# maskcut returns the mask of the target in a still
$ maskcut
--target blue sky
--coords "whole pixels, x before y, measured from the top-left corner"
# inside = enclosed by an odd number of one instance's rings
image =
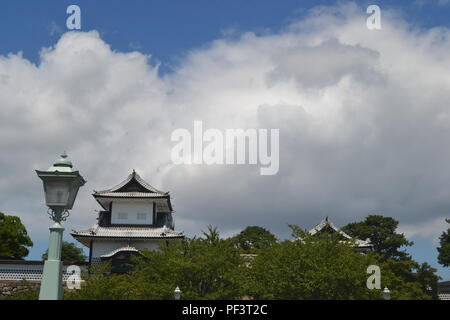
[[[241,34],[250,31],[259,35],[277,34],[288,28],[291,23],[303,19],[312,7],[345,3],[344,1],[295,1],[291,0],[275,1],[221,1],[217,0],[179,1],[117,1],[47,1],[34,2],[24,1],[5,1],[1,4],[0,17],[0,54],[5,55],[22,51],[24,58],[39,65],[39,53],[42,48],[54,46],[66,31],[67,5],[74,4],[80,5],[82,17],[82,31],[98,30],[102,40],[111,46],[114,51],[125,52],[136,51],[152,55],[153,61],[161,61],[160,74],[171,74],[192,50],[207,48],[213,40],[223,38],[239,38]],[[450,27],[450,2],[442,0],[418,1],[397,0],[393,1],[356,1],[363,8],[370,4],[378,4],[382,10],[394,10],[406,21],[416,28],[426,30],[436,27]],[[416,233],[411,239],[417,243],[409,251],[419,262],[427,261],[439,270],[440,275],[449,280],[449,271],[436,264],[436,244]],[[39,259],[47,244],[46,240],[38,238],[28,259]],[[91,187],[109,187],[111,185],[89,186]],[[119,182],[121,176],[111,180]],[[314,226],[309,222],[305,228]],[[340,222],[350,222],[348,218]],[[66,240],[70,240],[66,233]]]
[[[72,4],[78,4],[82,11],[82,31],[98,30],[104,40],[117,50],[126,51],[137,49],[142,52],[149,53],[162,62],[162,71],[169,71],[171,65],[176,64],[178,59],[191,49],[202,46],[232,30],[237,34],[248,31],[259,33],[268,32],[276,32],[284,28],[291,22],[305,15],[310,8],[321,5],[331,5],[337,3],[345,3],[345,1],[318,1],[314,0],[302,1],[297,0],[267,1],[250,0],[246,1],[203,0],[189,1],[157,1],[135,0],[128,2],[118,0],[104,1],[58,1],[44,0],[39,2],[19,1],[3,1],[0,16],[0,54],[23,51],[24,56],[33,61],[38,62],[38,53],[41,48],[53,45],[65,29],[67,16],[65,12],[67,7]],[[426,28],[438,26],[450,26],[450,6],[442,4],[437,0],[412,1],[406,0],[386,0],[384,1],[355,1],[365,7],[371,4],[378,4],[383,9],[398,9],[409,22],[419,27]]]

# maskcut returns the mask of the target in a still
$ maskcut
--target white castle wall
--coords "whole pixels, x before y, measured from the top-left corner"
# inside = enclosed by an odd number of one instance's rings
[[[112,204],[111,221],[112,224],[153,224],[153,203],[145,203],[127,202],[115,202]],[[145,214],[145,219],[142,218]]]

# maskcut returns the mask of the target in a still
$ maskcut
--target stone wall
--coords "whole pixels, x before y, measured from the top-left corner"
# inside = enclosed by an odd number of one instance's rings
[[[19,281],[0,281],[0,298],[10,296],[16,293],[24,292],[31,289],[39,289],[40,287],[40,282],[32,281],[25,281],[27,282]]]
[[[29,290],[40,290],[40,281],[29,281],[5,280],[0,280],[0,299],[9,297],[17,293],[21,293],[25,292]],[[65,292],[69,292],[77,289],[70,289],[64,284],[63,288]],[[82,286],[86,285],[83,280],[80,284]]]

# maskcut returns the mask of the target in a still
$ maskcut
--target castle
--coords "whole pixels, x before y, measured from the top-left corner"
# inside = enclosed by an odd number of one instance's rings
[[[134,171],[123,181],[114,187],[103,191],[94,191],[93,196],[102,209],[98,215],[97,222],[87,230],[72,231],[71,235],[78,241],[89,249],[89,264],[111,260],[115,266],[119,266],[124,262],[128,261],[131,254],[139,254],[139,249],[155,250],[171,241],[184,238],[183,234],[174,230],[173,209],[169,193],[158,190],[145,181]]]

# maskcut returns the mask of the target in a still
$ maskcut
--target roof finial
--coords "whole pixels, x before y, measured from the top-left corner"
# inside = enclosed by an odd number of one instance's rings
[[[65,151],[63,154],[61,154],[59,159],[54,163],[53,167],[67,167],[72,168],[72,162],[69,160],[67,155]]]

